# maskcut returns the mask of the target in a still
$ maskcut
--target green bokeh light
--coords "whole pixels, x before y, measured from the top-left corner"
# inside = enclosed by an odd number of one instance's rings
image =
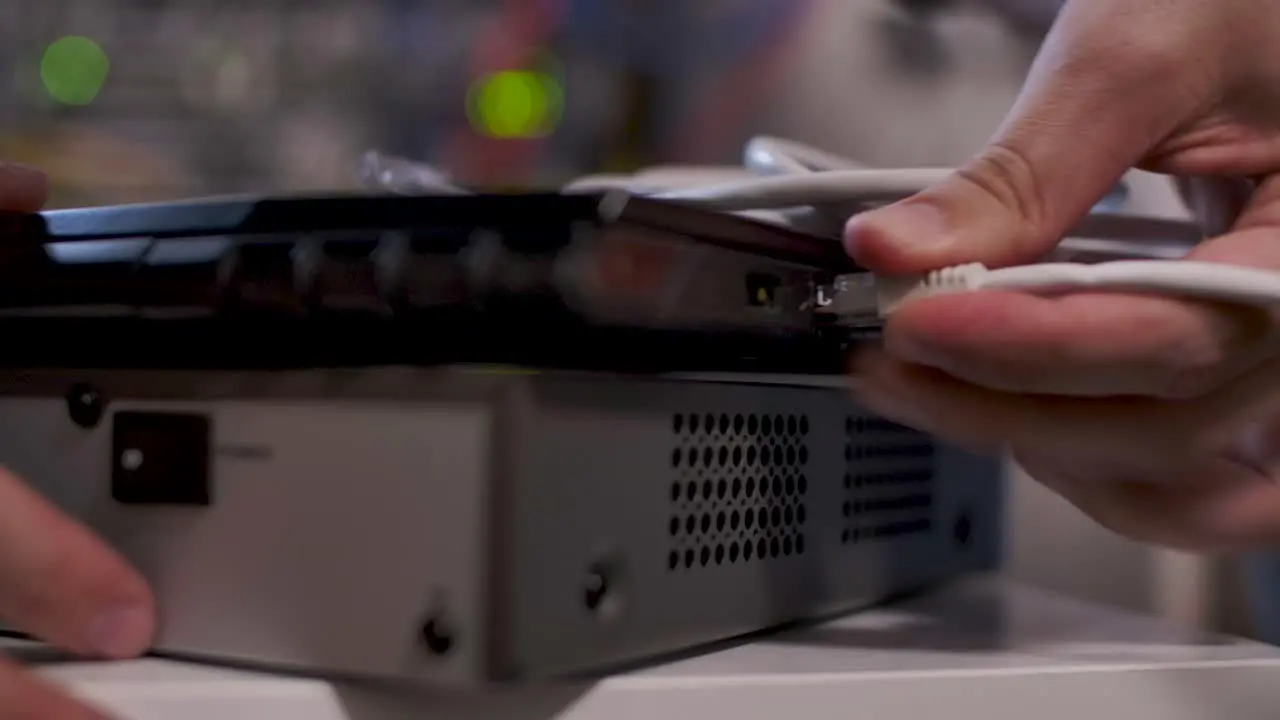
[[[544,73],[522,70],[509,70],[495,73],[482,78],[471,88],[468,99],[468,111],[473,126],[480,132],[493,137],[507,139],[541,137],[553,131],[562,113],[563,92],[557,78]]]
[[[105,83],[109,72],[110,65],[107,55],[99,45],[90,38],[79,36],[70,36],[59,39],[46,48],[40,64],[40,73],[43,84],[50,97],[57,102],[68,105],[88,105],[95,100]]]

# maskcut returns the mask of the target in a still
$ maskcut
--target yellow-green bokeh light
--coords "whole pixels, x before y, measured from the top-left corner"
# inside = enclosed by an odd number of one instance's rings
[[[106,81],[110,67],[109,59],[99,44],[89,38],[81,36],[68,36],[55,41],[47,47],[41,59],[40,70],[41,79],[48,94],[54,101],[68,105],[88,105],[96,99]]]
[[[541,137],[553,131],[562,111],[563,92],[557,79],[549,74],[525,70],[509,70],[491,74],[479,79],[472,87],[468,99],[468,110],[471,121],[476,130],[492,137],[506,139]]]

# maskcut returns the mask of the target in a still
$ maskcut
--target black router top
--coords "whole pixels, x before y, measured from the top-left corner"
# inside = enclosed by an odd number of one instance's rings
[[[724,370],[839,372],[844,341],[816,324],[811,311],[813,288],[835,273],[855,270],[838,242],[734,217],[618,194],[576,195],[530,194],[455,196],[357,196],[221,199],[55,211],[9,218],[18,231],[0,247],[0,327],[8,347],[0,363],[10,366],[53,365],[276,367],[400,363],[493,362],[655,371]]]
[[[764,225],[745,219],[622,194],[546,194],[519,194],[404,196],[339,195],[323,197],[237,197],[49,211],[27,217],[23,229],[27,237],[51,241],[77,241],[138,237],[163,238],[189,238],[205,236],[257,236],[407,228],[452,229],[470,230],[481,226],[512,233],[532,251],[558,249],[545,230],[580,223],[632,222],[688,235],[693,238],[731,248],[837,268],[847,267],[850,262],[838,243],[783,228]]]

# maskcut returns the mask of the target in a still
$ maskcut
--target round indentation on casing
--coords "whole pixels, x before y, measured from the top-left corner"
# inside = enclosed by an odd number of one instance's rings
[[[104,415],[107,403],[102,393],[88,383],[76,383],[66,392],[65,399],[69,417],[74,424],[82,428],[89,429],[97,426]]]
[[[584,608],[602,621],[615,618],[622,611],[624,578],[623,566],[618,558],[611,556],[601,558],[587,567],[581,586],[581,601]],[[673,552],[668,559],[668,567],[673,570],[680,558]],[[686,557],[686,563],[692,558]]]
[[[953,530],[952,534],[954,542],[961,547],[967,547],[972,540],[973,524],[970,514],[966,511],[962,511],[957,517],[953,526]]]
[[[450,653],[456,645],[456,635],[442,611],[436,611],[423,624],[420,631],[420,637],[424,646],[430,654],[437,656],[444,656]]]

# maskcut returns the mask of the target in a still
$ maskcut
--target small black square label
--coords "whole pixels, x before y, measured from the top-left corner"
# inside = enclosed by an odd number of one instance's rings
[[[113,415],[111,472],[112,496],[119,503],[135,505],[205,506],[211,503],[210,476],[210,420],[203,415],[175,413],[122,411]]]

